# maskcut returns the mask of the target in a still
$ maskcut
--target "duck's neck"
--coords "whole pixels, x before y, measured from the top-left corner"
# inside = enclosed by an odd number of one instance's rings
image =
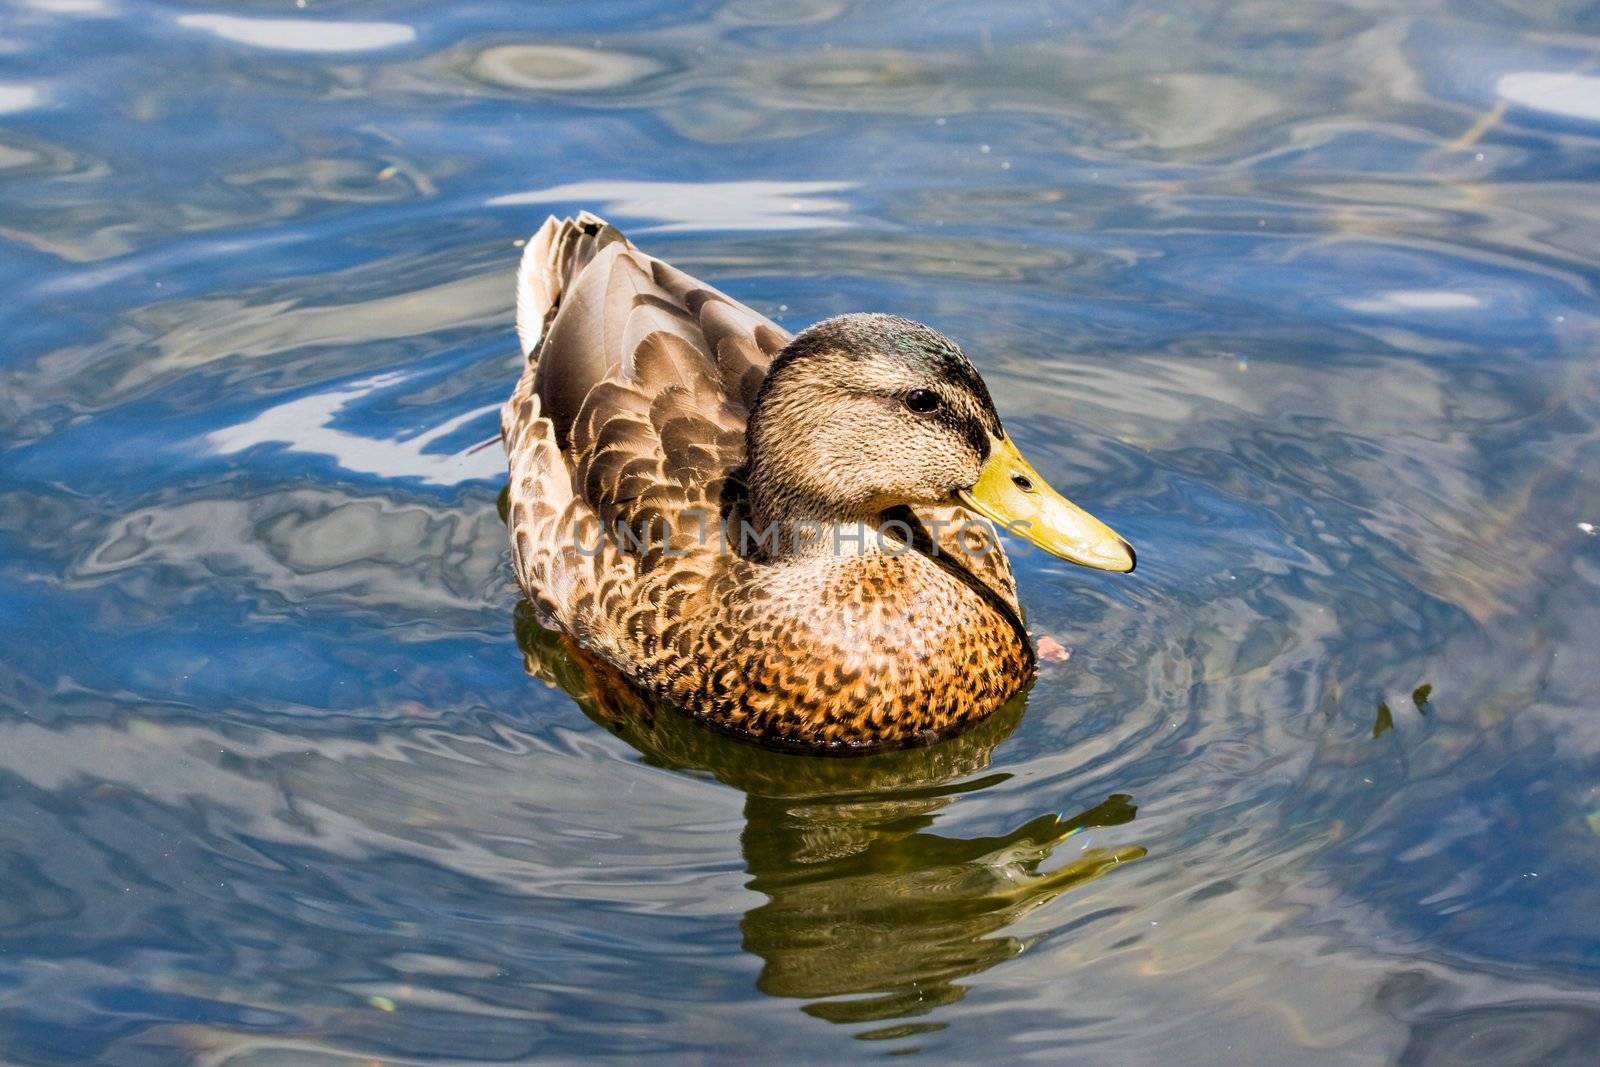
[[[742,554],[771,561],[793,558],[849,557],[877,550],[882,512],[890,503],[868,467],[860,462],[859,445],[828,426],[829,411],[815,401],[812,391],[783,387],[782,381],[770,381],[750,418],[747,430],[742,513]]]
[[[881,509],[865,505],[845,506],[836,500],[762,477],[759,468],[751,468],[739,528],[729,533],[741,539],[738,546],[741,554],[769,561],[853,556],[882,550],[880,529],[883,519]]]
[[[769,561],[831,557],[845,558],[881,550],[880,529],[885,502],[872,486],[856,485],[849,476],[835,473],[851,469],[843,457],[801,453],[766,434],[758,412],[749,439],[739,529],[729,531],[744,540],[735,546],[744,555]]]

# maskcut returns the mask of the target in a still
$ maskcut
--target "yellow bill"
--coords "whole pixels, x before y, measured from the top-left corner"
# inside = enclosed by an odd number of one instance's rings
[[[1118,572],[1132,572],[1137,561],[1132,547],[1106,525],[1056,492],[1026,461],[1009,438],[995,441],[975,486],[957,494],[963,504],[1000,525],[1004,529],[1058,557],[1090,568]]]

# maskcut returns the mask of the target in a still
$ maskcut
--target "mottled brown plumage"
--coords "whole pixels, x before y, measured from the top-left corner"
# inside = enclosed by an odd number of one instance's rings
[[[518,330],[528,362],[501,417],[510,470],[508,518],[516,577],[544,621],[617,668],[641,690],[726,731],[774,744],[836,751],[901,744],[944,734],[989,714],[1022,686],[1033,665],[1008,564],[990,522],[953,501],[975,483],[1004,434],[982,381],[953,343],[923,326],[887,316],[850,316],[818,324],[795,338],[752,310],[640,251],[603,221],[585,213],[575,220],[550,219],[529,243],[518,278]]]

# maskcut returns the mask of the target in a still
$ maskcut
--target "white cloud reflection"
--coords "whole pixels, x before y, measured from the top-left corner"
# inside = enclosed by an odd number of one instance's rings
[[[345,387],[291,400],[263,411],[250,421],[207,434],[206,442],[216,454],[229,455],[258,445],[281,444],[290,452],[329,456],[347,471],[386,478],[413,478],[436,485],[452,485],[500,476],[506,467],[502,451],[496,444],[470,453],[432,451],[429,446],[498,407],[494,403],[456,415],[414,436],[402,439],[367,437],[333,425],[342,411],[362,398],[406,381],[401,373],[386,373],[351,383]]]
[[[0,114],[20,112],[37,106],[44,101],[44,91],[37,87],[26,85],[13,85],[0,84]]]
[[[314,53],[345,53],[381,50],[414,41],[417,33],[411,26],[398,23],[345,21],[288,18],[280,19],[250,18],[225,15],[193,14],[178,17],[176,21],[182,27],[203,31],[229,41],[272,50]]]
[[[27,0],[27,5],[35,10],[50,14],[74,17],[106,17],[116,13],[111,4],[103,0]]]
[[[851,190],[857,183],[841,181],[781,182],[777,181],[671,182],[615,180],[592,180],[564,184],[541,190],[502,195],[487,201],[492,206],[571,204],[585,207],[617,220],[652,220],[656,225],[633,227],[635,232],[661,232],[703,230],[784,230],[838,228],[851,225],[845,218],[831,217],[849,211],[849,201],[821,195]]]
[[[1496,84],[1497,93],[1506,100],[1533,110],[1568,117],[1600,122],[1600,77],[1561,72],[1515,72],[1500,76]]]
[[[1388,314],[1410,312],[1442,312],[1474,310],[1483,306],[1484,302],[1481,298],[1469,293],[1444,290],[1394,290],[1369,297],[1342,301],[1346,307],[1354,311],[1376,314]]]

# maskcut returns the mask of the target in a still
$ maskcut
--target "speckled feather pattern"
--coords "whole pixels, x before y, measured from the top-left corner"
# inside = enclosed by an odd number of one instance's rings
[[[724,730],[769,743],[815,749],[850,749],[900,744],[948,733],[993,711],[1022,686],[1033,668],[1032,652],[1020,630],[1014,580],[991,526],[958,508],[917,508],[916,515],[940,532],[941,561],[919,551],[811,555],[765,562],[736,554],[716,533],[729,487],[744,468],[747,423],[768,366],[790,338],[786,332],[752,310],[634,248],[618,231],[586,213],[575,220],[550,219],[528,244],[519,278],[519,332],[529,359],[501,416],[509,464],[509,526],[514,574],[542,621],[617,668],[641,690]],[[963,534],[933,519],[974,519]],[[650,547],[613,535],[619,522]],[[977,553],[967,539],[990,540]]]

